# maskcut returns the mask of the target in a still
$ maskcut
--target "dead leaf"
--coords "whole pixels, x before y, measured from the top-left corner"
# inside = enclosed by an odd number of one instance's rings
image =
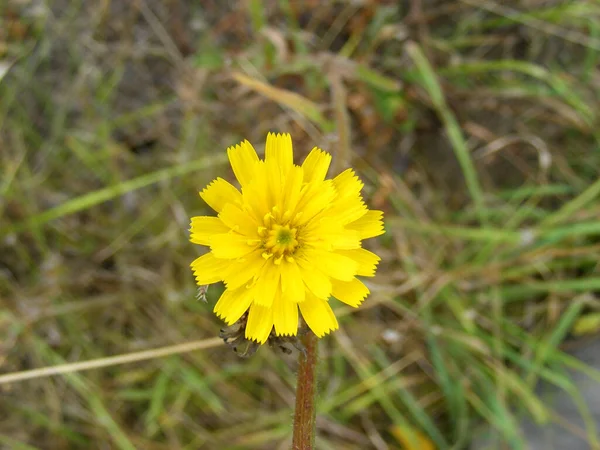
[[[600,313],[591,313],[580,316],[574,324],[572,332],[575,336],[589,335],[598,333],[600,330]]]
[[[241,84],[263,95],[273,101],[279,104],[295,111],[320,126],[323,131],[328,132],[332,131],[334,127],[333,123],[326,119],[320,110],[320,107],[315,103],[297,93],[276,87],[238,72],[234,72],[232,75],[235,80]]]
[[[395,425],[390,428],[390,431],[402,446],[403,450],[435,450],[435,446],[424,434],[412,427],[400,425]]]

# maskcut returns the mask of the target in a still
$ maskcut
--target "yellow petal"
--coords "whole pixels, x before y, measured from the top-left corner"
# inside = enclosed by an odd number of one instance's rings
[[[323,182],[314,182],[304,186],[301,196],[296,209],[297,213],[301,214],[296,221],[297,225],[302,225],[307,223],[323,210],[330,207],[336,195],[335,189],[331,180],[327,180]]]
[[[361,242],[357,230],[350,230],[345,228],[338,218],[327,216],[318,220],[312,221],[306,225],[304,241],[309,243],[314,246],[325,250],[348,249],[356,249],[361,247]]]
[[[280,269],[269,260],[264,266],[256,281],[254,302],[257,304],[267,307],[271,307],[274,299],[276,290],[280,289],[279,285],[280,279]]]
[[[331,206],[326,212],[327,216],[333,218],[339,223],[343,225],[353,222],[365,215],[368,211],[367,207],[360,196],[345,196],[343,197],[336,197]]]
[[[222,280],[223,275],[230,265],[231,261],[217,258],[215,256],[211,251],[194,260],[190,265],[197,281],[198,285],[208,285]]]
[[[365,239],[384,234],[384,230],[382,218],[384,212],[375,210],[370,210],[357,220],[347,225],[347,228],[357,230],[359,233],[361,239]]]
[[[273,320],[276,334],[279,336],[291,336],[297,334],[298,326],[298,307],[297,303],[291,301],[282,296],[281,290],[279,290],[275,297],[272,308],[273,310]]]
[[[282,175],[275,161],[272,159],[268,161],[265,161],[266,171],[267,199],[267,203],[272,206],[277,205],[281,205],[281,201],[283,194],[283,184]]]
[[[358,267],[358,263],[350,258],[336,252],[330,252],[318,250],[305,250],[305,258],[318,269],[323,272],[326,276],[343,281],[351,281],[357,273]]]
[[[267,137],[265,149],[266,182],[268,187],[269,201],[270,205],[277,205],[281,206],[281,200],[283,193],[283,182],[286,174],[293,164],[291,137],[288,135],[269,133]]]
[[[338,233],[323,235],[323,236],[330,245],[332,250],[344,249],[356,249],[360,248],[360,241],[358,233],[354,230],[343,230]]]
[[[303,184],[303,169],[298,166],[293,166],[288,173],[285,182],[285,186],[283,191],[282,204],[282,212],[290,211],[295,212],[300,197],[302,184]]]
[[[280,134],[269,133],[267,136],[265,150],[265,161],[268,163],[273,162],[275,166],[279,168],[279,169],[284,177],[293,165],[293,150],[291,137],[288,133]]]
[[[241,193],[232,185],[223,179],[218,177],[217,179],[210,183],[200,194],[201,198],[216,212],[220,212],[227,203],[241,203],[242,199]]]
[[[261,344],[265,343],[269,336],[273,327],[273,312],[272,308],[267,307],[252,303],[249,311],[248,320],[245,331],[245,337],[250,340],[253,340]]]
[[[214,309],[215,314],[227,323],[227,325],[231,325],[237,321],[248,309],[252,301],[252,290],[245,287],[234,290],[226,289],[221,296],[215,306]]]
[[[229,289],[236,289],[246,284],[251,284],[253,277],[257,276],[261,273],[263,265],[268,262],[262,256],[262,250],[258,250],[251,253],[242,258],[237,259],[231,263],[226,273],[223,277],[224,282]]]
[[[297,257],[298,266],[302,275],[303,280],[306,286],[313,294],[319,298],[326,299],[330,296],[332,288],[331,282],[329,278],[308,261]]]
[[[241,186],[248,184],[254,176],[255,163],[259,161],[259,159],[252,145],[246,140],[237,146],[228,148],[227,151],[230,162],[235,175]]]
[[[332,295],[339,300],[353,307],[358,307],[369,294],[369,290],[361,281],[354,277],[352,280],[348,282],[336,280],[332,280]]]
[[[269,204],[281,206],[284,189],[285,178],[288,172],[293,166],[293,154],[291,136],[288,134],[279,134],[269,133],[267,137],[265,149],[266,182],[268,187],[269,199]]]
[[[331,155],[323,151],[315,146],[309,154],[302,165],[304,172],[304,181],[307,183],[314,181],[323,181],[327,174],[331,160]]]
[[[364,185],[361,180],[357,177],[352,169],[347,169],[332,180],[337,193],[335,200],[332,206],[327,212],[328,216],[335,217],[340,223],[345,224],[355,221],[367,213],[367,208],[360,193]]]
[[[334,185],[340,197],[351,196],[360,196],[360,193],[364,185],[361,180],[357,177],[352,169],[347,169],[341,173],[333,179]]]
[[[337,252],[352,259],[358,263],[358,268],[357,275],[371,277],[375,275],[376,268],[381,258],[375,254],[365,249],[361,248],[360,249],[346,250],[341,250]]]
[[[190,236],[190,242],[202,245],[210,245],[210,237],[215,234],[227,233],[229,229],[218,217],[201,216],[191,217]]]
[[[252,182],[243,188],[243,194],[244,204],[247,205],[253,216],[257,221],[262,221],[264,216],[270,211],[272,206],[269,193],[269,186],[267,182],[267,173],[266,166],[263,161],[260,160],[256,168],[256,175]]]
[[[295,261],[289,262],[284,259],[281,263],[280,267],[281,273],[281,279],[282,295],[285,300],[288,301],[297,303],[305,300],[305,287],[300,269]]]
[[[337,329],[339,326],[336,318],[328,302],[312,295],[308,295],[305,301],[298,304],[302,316],[307,324],[317,337],[322,337],[332,331]]]
[[[219,214],[220,220],[231,229],[249,238],[258,238],[258,225],[253,217],[245,211],[244,211],[236,205],[228,202],[224,207]]]
[[[233,259],[240,258],[248,254],[257,248],[257,244],[250,244],[248,237],[234,232],[229,232],[229,233],[213,235],[210,241],[210,247],[216,258]]]

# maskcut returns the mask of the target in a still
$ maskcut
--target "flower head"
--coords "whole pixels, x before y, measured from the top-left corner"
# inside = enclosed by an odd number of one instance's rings
[[[261,160],[248,140],[227,150],[234,173],[241,186],[241,191],[220,177],[214,180],[200,194],[203,200],[218,213],[217,217],[200,216],[191,218],[191,242],[210,247],[210,251],[191,263],[198,285],[205,285],[223,281],[226,288],[214,308],[215,313],[229,325],[235,324],[247,311],[246,338],[261,344],[265,342],[273,330],[277,336],[295,336],[298,332],[299,311],[309,328],[320,338],[339,326],[328,301],[333,297],[353,307],[359,306],[370,291],[356,276],[373,277],[380,257],[361,247],[361,240],[383,234],[382,211],[368,210],[360,194],[363,184],[350,168],[332,179],[325,179],[332,157],[315,147],[300,166],[294,164],[291,138],[289,134],[269,134],[266,139],[265,159]]]

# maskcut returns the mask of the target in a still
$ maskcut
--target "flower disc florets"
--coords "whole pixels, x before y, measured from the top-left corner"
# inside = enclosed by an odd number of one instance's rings
[[[264,344],[274,328],[276,336],[295,336],[298,332],[298,311],[313,332],[320,337],[339,327],[328,298],[333,297],[356,308],[370,292],[357,276],[373,276],[380,257],[362,248],[361,240],[383,234],[382,212],[368,210],[360,194],[363,184],[350,168],[331,180],[325,179],[332,156],[314,148],[301,166],[294,165],[291,139],[289,135],[268,134],[264,160],[260,160],[253,147],[247,141],[228,149],[228,155],[241,190],[219,177],[199,194],[217,213],[217,217],[193,217],[191,223],[191,242],[211,247],[209,252],[195,260],[191,265],[199,285],[224,281],[226,289],[215,306],[215,313],[230,326],[246,313],[245,338]]]
[[[265,227],[264,230],[259,230],[259,235],[264,238],[263,243],[263,247],[265,251],[262,256],[266,259],[275,257],[274,264],[280,264],[283,258],[286,257],[288,261],[293,261],[293,255],[298,246],[297,236],[298,232],[297,228],[290,228],[290,224],[281,225],[274,222],[270,227]]]

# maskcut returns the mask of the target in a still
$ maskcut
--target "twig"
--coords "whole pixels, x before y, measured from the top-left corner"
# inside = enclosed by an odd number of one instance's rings
[[[0,375],[0,385],[29,379],[46,377],[54,375],[58,375],[92,369],[111,366],[152,359],[204,349],[211,348],[223,345],[222,339],[218,338],[213,338],[209,339],[196,341],[164,347],[103,358],[74,363],[70,363]]]

